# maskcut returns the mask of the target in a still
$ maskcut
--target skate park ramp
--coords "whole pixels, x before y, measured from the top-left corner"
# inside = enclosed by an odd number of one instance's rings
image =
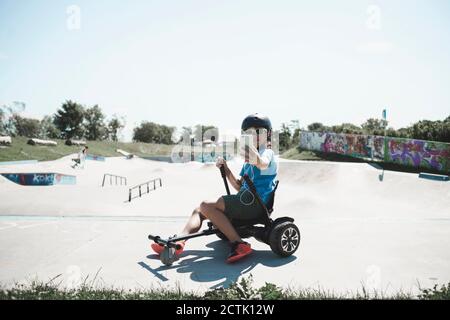
[[[93,277],[98,271],[98,285],[132,288],[153,286],[178,287],[188,290],[206,290],[222,285],[226,286],[244,276],[252,275],[256,286],[269,282],[285,287],[318,288],[340,292],[356,291],[362,288],[388,294],[400,290],[416,292],[419,286],[424,287],[450,282],[450,182],[419,179],[417,174],[383,171],[364,163],[345,163],[280,160],[278,178],[280,182],[275,199],[273,217],[291,216],[300,229],[302,238],[299,250],[290,258],[282,259],[274,255],[268,246],[253,239],[248,239],[255,251],[251,256],[233,266],[224,263],[229,250],[228,245],[214,236],[196,238],[187,242],[185,253],[170,267],[163,266],[151,250],[147,235],[151,233],[167,237],[179,233],[192,210],[203,200],[216,200],[225,190],[218,170],[212,163],[170,163],[134,158],[115,157],[102,161],[89,161],[84,169],[71,169],[69,156],[62,159],[34,164],[0,166],[1,173],[34,172],[57,172],[76,176],[77,185],[24,187],[0,176],[0,283],[6,286],[35,279],[49,280],[59,274],[63,285],[70,286],[89,275]],[[162,178],[163,187],[132,201],[127,201],[129,187],[154,178]],[[104,172],[128,177],[128,186],[100,185]],[[240,160],[229,161],[230,168],[237,174],[242,164]]]

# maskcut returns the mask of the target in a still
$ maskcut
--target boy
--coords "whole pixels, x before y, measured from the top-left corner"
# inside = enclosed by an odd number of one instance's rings
[[[72,164],[72,168],[74,168],[77,166],[82,166],[80,167],[84,168],[85,159],[87,154],[88,148],[88,147],[86,144],[81,150],[78,155],[78,158],[72,159],[75,162],[73,166]]]
[[[209,219],[227,238],[231,243],[231,251],[227,259],[228,264],[235,262],[252,253],[251,244],[243,241],[232,225],[229,219],[238,219],[242,220],[258,218],[265,213],[252,194],[242,177],[247,174],[253,182],[257,192],[266,205],[275,187],[275,180],[277,173],[277,160],[271,148],[271,138],[272,128],[270,120],[266,117],[256,113],[246,117],[241,126],[242,132],[253,137],[257,147],[246,146],[245,162],[241,170],[239,179],[234,176],[224,159],[219,158],[216,163],[217,167],[224,167],[227,179],[238,192],[234,195],[226,195],[213,202],[204,201],[195,209],[181,233],[182,235],[198,232],[204,220]],[[163,251],[164,247],[156,243],[152,243],[152,249],[159,254]],[[175,252],[178,256],[184,249],[185,241],[180,241],[181,248]]]

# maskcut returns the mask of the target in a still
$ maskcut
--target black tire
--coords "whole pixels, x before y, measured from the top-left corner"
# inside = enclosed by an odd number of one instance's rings
[[[269,238],[269,244],[273,252],[278,255],[282,257],[287,257],[292,255],[298,248],[300,244],[301,237],[300,232],[298,228],[294,223],[290,222],[284,222],[277,225],[271,230]]]

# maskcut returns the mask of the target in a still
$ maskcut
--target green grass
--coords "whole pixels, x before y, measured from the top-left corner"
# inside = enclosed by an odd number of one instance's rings
[[[56,283],[54,279],[46,283],[34,281],[27,285],[16,284],[13,288],[5,289],[0,289],[0,300],[120,300],[226,300],[294,300],[339,299],[393,299],[397,300],[410,299],[421,299],[428,300],[433,299],[450,300],[450,283],[440,287],[436,285],[430,289],[420,289],[420,294],[416,296],[406,292],[399,292],[392,295],[388,295],[381,292],[370,292],[363,287],[362,290],[354,293],[350,292],[344,294],[320,289],[284,289],[268,282],[263,286],[258,288],[254,287],[251,274],[248,278],[243,278],[237,283],[233,283],[227,288],[219,288],[200,293],[193,291],[184,291],[180,288],[157,288],[126,290],[112,287],[108,288],[95,286],[95,279],[89,283],[85,280],[82,285],[74,289],[65,289],[61,287],[61,283]]]
[[[434,169],[424,168],[419,168],[393,163],[389,163],[370,161],[345,155],[330,153],[325,153],[317,151],[304,150],[297,147],[294,147],[282,153],[281,156],[282,158],[295,160],[318,161],[350,162],[366,163],[370,163],[374,164],[382,169],[392,171],[404,172],[411,173],[416,173],[425,172],[435,174],[441,174],[443,173]]]
[[[69,146],[65,145],[64,140],[52,139],[59,144],[56,146],[33,146],[27,144],[28,138],[22,137],[14,137],[11,146],[0,148],[0,161],[35,160],[43,161],[54,160],[73,153],[79,153],[81,146]],[[163,155],[165,156],[170,155],[173,145],[141,143],[129,143],[105,141],[88,141],[89,153],[102,156],[120,156],[115,149],[121,149],[139,156],[148,156]]]

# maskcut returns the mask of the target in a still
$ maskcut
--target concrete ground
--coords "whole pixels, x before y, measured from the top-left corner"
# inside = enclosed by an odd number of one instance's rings
[[[274,255],[268,246],[250,238],[255,254],[232,266],[224,263],[229,246],[214,236],[191,239],[180,259],[170,267],[163,266],[150,249],[147,234],[172,235],[180,231],[193,208],[205,199],[214,199],[225,193],[221,177],[215,165],[195,163],[175,164],[138,159],[109,158],[104,162],[88,161],[85,170],[70,168],[70,156],[59,160],[35,164],[0,166],[0,172],[57,172],[77,175],[77,186],[21,187],[0,176],[0,284],[6,286],[35,279],[46,281],[60,275],[57,280],[70,287],[95,279],[95,284],[128,288],[159,287],[177,287],[201,291],[234,282],[242,276],[251,274],[257,286],[269,282],[284,286],[318,288],[342,293],[366,289],[390,294],[399,291],[417,292],[419,286],[428,288],[435,283],[443,284],[450,281],[450,183],[420,179],[414,174],[381,171],[367,164],[290,161],[281,160],[279,174],[280,186],[276,194],[274,217],[292,216],[302,233],[301,247],[294,256],[282,259]],[[163,187],[128,202],[128,187],[161,176]],[[128,177],[128,186],[101,186],[104,172]],[[238,174],[241,162],[235,160],[229,164]]]

